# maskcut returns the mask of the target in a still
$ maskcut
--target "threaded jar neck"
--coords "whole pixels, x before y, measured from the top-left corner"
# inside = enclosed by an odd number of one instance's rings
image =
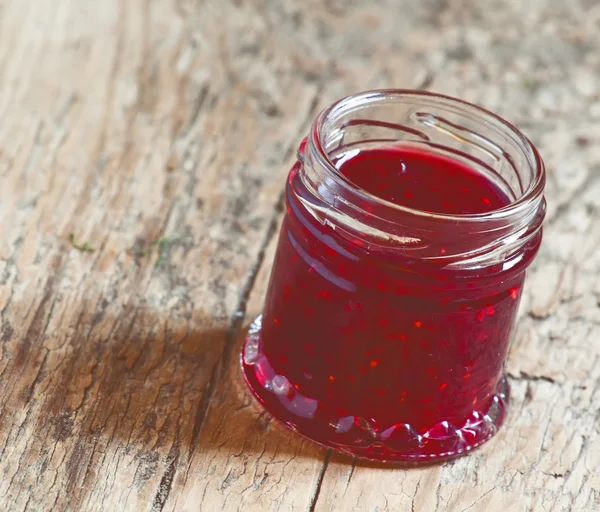
[[[398,90],[378,90],[347,97],[326,108],[315,119],[308,137],[299,150],[301,187],[308,193],[299,194],[308,212],[322,223],[331,225],[340,235],[362,240],[366,247],[375,250],[398,251],[411,258],[431,260],[454,269],[478,268],[510,261],[539,233],[545,212],[544,188],[545,172],[543,161],[533,144],[514,126],[484,109],[450,97],[420,91]],[[334,164],[340,156],[351,151],[370,149],[402,145],[437,153],[459,161],[479,171],[503,191],[510,200],[508,205],[486,213],[470,214],[433,213],[403,206],[382,199],[359,187],[345,177]],[[442,256],[439,247],[445,247]]]

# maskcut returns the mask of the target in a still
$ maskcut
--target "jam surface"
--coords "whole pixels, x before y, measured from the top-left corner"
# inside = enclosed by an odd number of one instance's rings
[[[509,198],[494,183],[479,172],[459,162],[435,153],[427,153],[417,150],[383,148],[353,152],[337,160],[336,165],[340,172],[358,187],[380,198],[395,204],[426,212],[450,214],[477,214],[492,211],[510,204]]]
[[[416,260],[401,252],[370,246],[314,219],[299,199],[305,196],[298,163],[292,170],[286,188],[287,213],[282,226],[263,315],[254,324],[245,343],[242,361],[245,376],[255,395],[272,414],[298,432],[318,442],[370,459],[407,461],[444,458],[464,453],[491,437],[504,419],[508,391],[503,369],[527,265],[535,253],[534,249],[517,265],[500,273],[487,267],[466,272],[447,267],[445,263]],[[454,214],[472,214],[490,212],[511,203],[506,194],[480,171],[433,152],[389,147],[348,153],[335,163],[339,173],[363,191],[393,203],[427,212]],[[461,235],[462,226],[448,221],[443,227],[445,236]]]

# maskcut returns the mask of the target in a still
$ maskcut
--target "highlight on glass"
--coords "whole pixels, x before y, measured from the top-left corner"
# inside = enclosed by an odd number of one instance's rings
[[[510,394],[503,370],[527,270],[540,246],[545,208],[544,195],[545,169],[535,146],[513,126],[492,113],[458,99],[420,91],[386,90],[362,93],[342,99],[319,114],[298,151],[298,159],[290,171],[285,190],[285,212],[263,313],[251,326],[242,351],[242,371],[251,390],[268,412],[293,430],[324,445],[368,459],[409,462],[439,460],[463,454],[491,438],[504,421]]]

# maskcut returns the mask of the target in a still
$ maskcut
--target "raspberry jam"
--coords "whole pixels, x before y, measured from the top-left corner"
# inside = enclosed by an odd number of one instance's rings
[[[372,111],[367,97],[364,118],[346,120],[343,107],[345,99],[319,116],[307,144],[302,146],[286,186],[286,208],[263,314],[252,324],[241,358],[246,380],[261,403],[277,418],[301,434],[320,443],[366,458],[394,461],[439,460],[464,453],[490,438],[504,421],[509,389],[504,377],[504,366],[527,268],[540,246],[543,211],[543,165],[534,149],[529,185],[526,171],[513,181],[509,173],[518,173],[515,156],[504,150],[508,166],[470,154],[464,127],[419,104],[426,112],[415,112],[400,126],[371,117],[386,110]],[[458,101],[423,93],[398,92],[392,110],[409,100],[454,102],[464,109],[476,108]],[[444,138],[451,127],[462,135],[462,146],[454,146]],[[326,137],[341,131],[346,135],[344,143],[333,137],[333,147]],[[511,211],[522,202],[519,195],[533,202],[521,211]],[[477,109],[479,115],[493,116]]]
[[[435,213],[468,214],[484,213],[507,206],[510,202],[509,197],[494,183],[481,174],[466,165],[430,152],[390,147],[363,151],[355,151],[336,159],[336,168],[356,186],[382,199],[404,206],[423,211]]]

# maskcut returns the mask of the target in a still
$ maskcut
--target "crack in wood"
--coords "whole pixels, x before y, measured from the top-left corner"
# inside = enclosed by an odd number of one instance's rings
[[[188,123],[182,131],[176,138],[185,138],[190,132],[197,123],[199,118],[202,111],[203,106],[209,94],[210,88],[208,84],[203,84],[199,92],[194,99],[192,105]]]
[[[167,460],[168,462],[167,467],[161,478],[158,489],[154,498],[151,509],[151,512],[160,512],[163,510],[171,491],[179,457],[179,449],[176,441],[172,447]]]
[[[531,375],[526,372],[521,370],[518,376],[509,372],[507,375],[510,379],[517,381],[536,382],[540,382],[540,381],[558,385],[561,385],[554,378],[544,375]]]
[[[351,466],[344,488],[344,494],[345,494],[347,490],[357,465],[357,457],[353,457],[352,460]]]
[[[328,448],[325,454],[325,456],[318,475],[317,480],[313,494],[311,498],[307,512],[314,512],[318,501],[325,474],[327,470],[332,452],[332,448]]]

